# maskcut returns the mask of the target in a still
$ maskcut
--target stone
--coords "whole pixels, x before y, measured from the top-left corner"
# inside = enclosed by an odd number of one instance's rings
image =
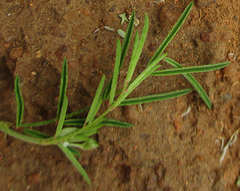
[[[23,53],[23,48],[21,47],[17,47],[13,48],[10,52],[10,57],[14,60],[15,60],[21,57]]]

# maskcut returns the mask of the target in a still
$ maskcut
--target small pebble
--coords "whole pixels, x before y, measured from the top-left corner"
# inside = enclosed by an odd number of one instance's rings
[[[8,61],[7,59],[6,65],[12,74],[13,73],[14,73],[16,65],[16,62],[14,60],[10,59]]]
[[[240,62],[240,55],[239,55],[237,56],[236,57],[236,61]]]
[[[166,171],[166,167],[165,169],[163,165],[158,165],[157,167],[156,165],[155,171],[158,177],[158,180],[161,181],[165,178]]]
[[[8,33],[3,34],[4,39],[6,42],[10,42],[12,40],[16,37],[15,34],[8,32],[10,33],[6,32]]]
[[[6,53],[6,51],[3,43],[0,43],[0,57],[3,57]]]
[[[200,155],[196,155],[195,158],[196,159],[198,159],[200,161],[204,161],[204,156]]]
[[[240,76],[240,73],[238,72],[239,66],[237,62],[233,62],[231,63],[223,69],[223,76],[230,80],[231,83],[233,83],[239,80]]]
[[[63,28],[62,28],[58,26],[54,26],[53,28],[52,26],[51,32],[53,36],[56,36],[62,38],[66,37],[66,33]]]
[[[182,13],[182,12],[181,8],[176,5],[178,4],[172,3],[173,4],[167,3],[163,4],[163,5],[159,14],[159,18],[160,22],[162,28],[165,28],[170,27],[177,22]]]
[[[116,4],[112,6],[111,7],[108,11],[110,12],[114,12],[116,8]]]
[[[77,13],[76,11],[72,10],[70,11],[66,14],[63,16],[63,19],[66,21],[70,21],[74,20],[78,18]]]
[[[8,74],[7,71],[0,71],[0,81],[6,80],[8,78]]]
[[[181,158],[180,160],[177,161],[177,166],[181,166],[182,162]]]
[[[154,52],[156,49],[156,44],[154,44],[150,43],[148,47],[148,49],[152,52]]]
[[[91,75],[91,70],[87,68],[83,68],[83,66],[80,71],[81,74],[85,77],[87,77]],[[93,80],[93,83],[95,83],[95,80]],[[97,84],[96,87],[98,86]],[[92,83],[92,85],[93,85],[93,84]],[[94,86],[95,88],[95,85]]]
[[[213,30],[216,28],[216,23],[214,22],[209,22],[207,23],[209,27]]]
[[[157,175],[154,173],[150,173],[148,176],[147,190],[157,190],[158,189],[157,182]]]
[[[86,65],[86,66],[91,64],[91,56],[88,54],[84,54],[86,55],[81,55],[80,59],[79,60],[79,61],[81,65]]]
[[[226,182],[226,185],[234,185],[236,182],[236,180],[239,174],[239,169],[235,167],[237,166],[233,165],[228,165],[225,170],[224,173],[223,175],[222,173],[222,176]],[[235,164],[237,164],[236,162]]]
[[[179,120],[175,119],[177,120],[174,120],[173,124],[176,131],[179,131],[181,129],[181,125]]]
[[[74,35],[73,33],[74,37],[76,37],[78,39],[83,39],[87,37],[88,35],[92,33],[91,29],[92,30],[91,26],[90,26],[86,23],[82,23],[80,24],[75,28],[74,29]]]
[[[149,2],[145,3],[146,8],[151,8],[152,6],[152,2]],[[156,1],[155,2],[156,4]]]
[[[216,47],[214,47],[214,49],[212,51],[212,58],[215,63],[217,62],[221,62],[225,61],[226,55],[225,57],[226,51],[226,46],[224,42],[218,42],[217,44],[216,42]]]
[[[150,134],[139,134],[139,137],[144,139],[148,139],[150,136]]]
[[[219,101],[223,103],[224,103],[232,99],[232,95],[228,92],[220,96]]]
[[[17,47],[13,48],[10,52],[10,57],[15,60],[21,57],[23,53],[23,48],[21,47]]]
[[[201,39],[205,42],[213,42],[217,41],[217,37],[215,32],[210,32],[212,33],[202,33],[201,35]]]
[[[157,26],[154,28],[154,32],[157,34],[161,33],[161,28]]]
[[[13,12],[15,13],[19,13],[21,9],[20,6],[21,5],[17,5],[13,7]]]
[[[139,75],[146,69],[143,67],[141,67],[137,69],[138,75]]]
[[[95,55],[93,56],[93,60],[92,64],[93,68],[98,68],[99,63],[100,59],[100,55]]]
[[[196,5],[200,8],[204,8],[209,7],[213,2],[214,4],[215,0],[197,0],[196,3]]]
[[[221,40],[225,41],[229,41],[232,37],[231,33],[229,31],[227,34],[226,32],[223,36],[222,34]]]
[[[166,0],[156,0],[154,3],[159,4],[157,3],[162,3]]]
[[[60,47],[59,47],[57,51],[55,53],[56,57],[60,60],[64,59],[62,58],[64,53],[67,52],[67,47],[68,46],[64,45]]]
[[[131,122],[137,122],[139,118],[139,113],[137,108],[136,105],[132,105],[128,106],[123,106],[122,111],[123,116]]]
[[[33,173],[29,176],[28,177],[28,183],[32,184],[36,184],[37,183],[40,181],[40,177],[39,173]]]
[[[99,83],[102,77],[99,75],[95,75],[97,76],[93,76],[90,80],[91,84],[94,88],[98,88]]]
[[[78,65],[78,61],[76,60],[71,60],[73,61],[69,61],[68,64],[69,68],[74,69],[72,70],[77,71]]]
[[[234,56],[234,53],[228,53],[228,58],[229,60],[233,60]]]
[[[33,85],[37,83],[38,79],[36,72],[34,72],[34,71],[30,73],[27,79],[29,80],[29,83],[30,81]]]
[[[223,74],[222,74],[221,70],[217,70],[216,69],[215,74],[217,78],[222,78]]]

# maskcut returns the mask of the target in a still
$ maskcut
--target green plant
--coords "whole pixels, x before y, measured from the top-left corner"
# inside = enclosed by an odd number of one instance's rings
[[[19,77],[17,76],[15,80],[15,91],[17,102],[17,111],[16,128],[23,127],[23,134],[17,131],[12,129],[14,123],[0,121],[0,130],[9,135],[24,141],[45,146],[50,145],[54,145],[58,146],[72,163],[79,171],[85,180],[90,184],[90,179],[85,171],[74,155],[80,156],[80,152],[74,148],[79,148],[85,150],[96,148],[99,144],[89,136],[96,134],[101,127],[105,125],[124,127],[131,127],[131,124],[106,118],[107,115],[118,106],[138,104],[168,99],[184,95],[192,91],[192,89],[186,89],[167,93],[135,98],[127,98],[130,93],[141,84],[141,82],[151,75],[157,76],[168,75],[183,74],[199,94],[210,110],[211,103],[207,95],[201,86],[191,74],[195,72],[204,72],[219,69],[227,66],[230,62],[221,63],[212,65],[192,67],[183,67],[172,59],[165,57],[168,55],[163,53],[165,49],[182,25],[189,13],[193,5],[192,1],[187,7],[169,34],[160,46],[148,64],[145,70],[140,75],[133,79],[133,74],[137,63],[140,57],[147,35],[149,23],[147,15],[145,15],[145,21],[140,40],[138,31],[136,33],[132,55],[124,85],[120,90],[116,91],[119,72],[123,64],[133,31],[135,13],[132,14],[122,46],[119,40],[117,40],[116,56],[114,70],[112,77],[104,89],[105,76],[103,75],[90,108],[85,108],[73,113],[67,114],[68,100],[66,94],[68,75],[67,61],[64,59],[61,78],[61,82],[59,99],[57,117],[51,120],[34,123],[22,123],[24,105],[19,84]],[[55,135],[51,136],[33,129],[28,129],[30,127],[40,126],[57,122]],[[172,65],[175,69],[161,70],[157,70],[160,66],[158,63],[163,60]],[[100,108],[104,100],[109,100],[108,108],[96,119],[96,115]],[[89,109],[86,119],[69,119],[78,114]]]

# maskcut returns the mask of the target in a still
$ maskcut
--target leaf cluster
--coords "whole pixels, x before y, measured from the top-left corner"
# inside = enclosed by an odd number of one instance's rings
[[[96,92],[91,107],[82,109],[67,115],[68,101],[66,94],[67,89],[68,73],[67,60],[64,59],[62,70],[60,90],[57,114],[56,118],[50,120],[34,123],[22,123],[24,107],[23,99],[20,88],[20,81],[18,75],[15,80],[15,91],[17,102],[17,111],[16,128],[22,127],[24,135],[11,129],[12,124],[8,122],[0,122],[0,130],[16,138],[32,143],[43,145],[57,145],[72,163],[79,171],[85,180],[90,184],[90,180],[86,172],[76,158],[81,156],[79,149],[86,150],[97,148],[98,144],[91,136],[97,133],[100,128],[106,125],[111,126],[116,126],[125,128],[132,127],[132,124],[105,118],[109,113],[118,106],[139,104],[169,99],[184,95],[192,91],[192,89],[186,89],[160,94],[153,95],[134,98],[127,98],[131,92],[137,88],[148,76],[161,76],[181,74],[189,81],[201,97],[210,110],[211,108],[211,101],[204,90],[191,73],[201,72],[205,72],[222,68],[228,65],[228,62],[210,65],[187,67],[183,68],[180,64],[169,58],[163,52],[182,25],[189,13],[193,5],[192,1],[187,7],[176,24],[153,56],[143,72],[134,79],[133,76],[137,63],[141,55],[144,44],[147,37],[149,22],[148,16],[145,13],[145,19],[143,29],[140,37],[137,31],[135,35],[134,44],[127,74],[123,87],[117,92],[119,74],[125,58],[129,46],[133,31],[134,26],[135,12],[132,13],[126,33],[123,44],[117,39],[116,57],[113,75],[104,89],[105,75],[103,75]],[[50,136],[39,131],[28,128],[31,127],[40,126],[58,122],[54,136]],[[109,100],[109,106],[98,118],[96,115],[100,108],[104,100]],[[172,69],[158,70],[160,61],[164,61],[175,67]],[[86,119],[72,118],[80,113],[89,110]]]

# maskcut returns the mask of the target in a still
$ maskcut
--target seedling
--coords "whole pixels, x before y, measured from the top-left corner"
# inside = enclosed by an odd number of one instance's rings
[[[221,147],[220,150],[222,154],[221,153],[220,161],[220,165],[224,159],[225,155],[226,155],[227,151],[232,144],[236,141],[238,133],[239,133],[240,129],[239,127],[232,135],[226,145],[224,147],[224,138],[220,137],[219,137],[222,141]]]
[[[121,24],[125,23],[123,22],[125,21],[129,22],[129,20],[127,18],[126,13],[121,13],[123,14],[118,15],[121,19]]]
[[[68,76],[68,70],[66,58],[64,60],[62,70],[58,109],[56,118],[46,121],[34,123],[22,123],[24,106],[23,99],[19,84],[20,78],[17,76],[15,80],[15,92],[17,100],[17,115],[16,124],[8,122],[0,122],[0,129],[7,134],[21,140],[36,144],[45,146],[50,145],[54,145],[58,146],[72,163],[78,170],[86,181],[90,184],[90,180],[86,172],[75,156],[80,157],[80,151],[74,148],[79,148],[85,150],[97,148],[98,144],[91,136],[97,133],[100,128],[106,125],[110,126],[127,127],[132,127],[132,124],[127,123],[111,119],[105,117],[113,110],[119,106],[128,105],[139,104],[173,98],[184,95],[192,91],[192,89],[185,89],[162,94],[153,95],[135,98],[127,98],[129,94],[141,84],[141,82],[151,75],[157,76],[183,74],[201,97],[209,109],[211,109],[211,103],[209,98],[201,86],[191,74],[197,72],[204,72],[219,69],[226,66],[231,62],[227,62],[205,66],[183,67],[172,59],[165,57],[168,55],[163,53],[165,49],[182,25],[189,13],[193,5],[192,1],[187,7],[176,24],[155,53],[143,72],[134,79],[133,74],[142,51],[147,35],[149,23],[148,15],[145,15],[144,26],[139,40],[139,32],[136,32],[132,55],[124,85],[117,91],[116,91],[119,74],[125,58],[130,42],[133,30],[135,15],[134,11],[131,17],[122,46],[119,39],[117,41],[116,56],[114,70],[112,77],[104,89],[105,75],[103,75],[90,108],[85,108],[73,113],[67,114],[68,100],[66,95]],[[57,122],[55,135],[51,136],[33,129],[28,129],[31,127],[40,126]],[[162,59],[174,67],[174,69],[160,70],[156,70],[160,67],[159,63]],[[96,115],[100,108],[104,100],[109,100],[109,104],[106,110],[97,118]],[[71,118],[86,110],[89,110],[87,117],[85,119]],[[19,133],[13,129],[14,126],[23,128],[23,133]]]

